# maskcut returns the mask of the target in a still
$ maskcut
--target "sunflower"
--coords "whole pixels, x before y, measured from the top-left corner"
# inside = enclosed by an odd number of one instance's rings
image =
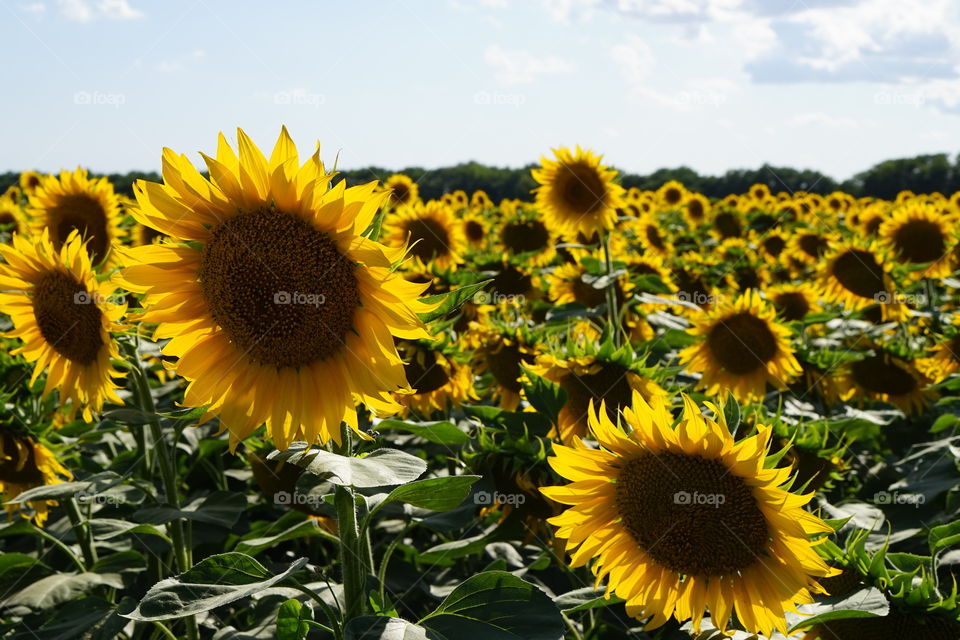
[[[6,199],[0,199],[0,233],[6,233],[8,237],[16,233],[23,234],[27,232],[27,223],[20,207],[10,202]]]
[[[631,226],[645,252],[657,255],[663,257],[669,257],[673,252],[673,248],[665,231],[653,215],[645,214],[632,223]]]
[[[780,264],[782,256],[787,246],[788,242],[784,234],[777,231],[769,231],[761,235],[751,231],[750,238],[750,244],[756,247],[757,254],[764,260],[771,264]]]
[[[680,354],[680,363],[690,371],[703,374],[698,386],[709,394],[724,394],[729,389],[738,401],[762,400],[768,382],[779,390],[785,389],[788,383],[802,372],[789,344],[790,331],[775,321],[775,310],[754,291],[749,290],[732,302],[724,303],[694,319],[694,327],[687,332],[699,338],[698,343],[684,349]]]
[[[384,227],[384,236],[394,247],[407,246],[417,265],[433,264],[442,269],[454,267],[460,262],[464,242],[462,229],[453,216],[449,208],[440,201],[432,200],[426,203],[418,203],[398,209],[387,217]]]
[[[911,273],[914,278],[924,277],[941,278],[951,274],[951,267],[949,256],[956,242],[957,215],[953,214],[943,214],[934,206],[916,201],[912,201],[895,209],[891,216],[880,226],[879,233],[884,243],[903,264],[928,264],[927,268]]]
[[[35,191],[29,198],[28,214],[35,235],[40,235],[45,228],[48,232],[55,249],[59,249],[73,230],[79,231],[93,264],[112,266],[115,262],[114,243],[126,233],[120,226],[121,215],[119,199],[111,183],[104,177],[90,179],[85,169],[78,169],[72,172],[64,171],[58,176],[44,176]]]
[[[486,192],[482,190],[475,190],[470,199],[470,208],[476,211],[483,212],[493,207],[493,203]]]
[[[739,237],[743,235],[743,222],[740,214],[735,209],[727,208],[714,213],[711,223],[712,227],[711,230],[720,241],[729,238]]]
[[[892,404],[908,415],[919,415],[926,409],[931,393],[923,391],[926,381],[914,364],[879,348],[874,350],[875,353],[862,359],[846,363],[836,376],[841,401],[855,400],[859,405],[871,400]]]
[[[564,359],[546,353],[538,356],[534,365],[529,368],[531,372],[559,386],[566,392],[567,398],[558,415],[556,428],[550,434],[561,443],[570,443],[576,438],[584,437],[588,430],[588,416],[591,406],[603,406],[609,419],[615,420],[621,408],[629,406],[632,397],[637,394],[649,401],[656,397],[664,397],[668,394],[657,382],[633,370],[632,358],[620,357],[625,351],[618,354],[577,355]]]
[[[549,464],[572,484],[541,489],[546,496],[571,507],[549,521],[558,528],[556,536],[566,540],[573,568],[597,558],[592,568],[598,586],[607,577],[606,592],[624,599],[628,615],[647,621],[647,629],[662,626],[671,616],[680,621],[691,619],[696,633],[708,608],[714,625],[726,632],[733,612],[747,631],[770,635],[775,628],[786,635],[785,612],[813,602],[812,593],[824,593],[816,579],[836,574],[813,548],[827,538],[810,539],[834,530],[802,507],[814,496],[787,492],[791,468],[765,468],[772,428],[759,425],[757,435],[735,442],[718,407],[708,405],[719,422],[708,417],[685,395],[683,413],[677,426],[662,397],[648,402],[639,394],[633,394],[632,404],[622,410],[629,432],[614,424],[604,409],[589,411],[589,427],[601,448],[590,449],[577,437],[570,446],[555,445]]]
[[[683,184],[678,181],[672,180],[662,185],[656,192],[656,198],[663,208],[667,210],[679,209],[689,195]]]
[[[387,195],[374,183],[348,188],[342,180],[333,187],[317,151],[301,166],[293,140],[283,127],[269,161],[242,130],[238,130],[239,159],[221,133],[216,159],[204,155],[212,179],[205,179],[186,157],[167,149],[163,153],[164,184],[137,182],[135,218],[177,241],[130,249],[131,264],[121,275],[130,291],[145,294],[143,322],[159,322],[154,337],[169,340],[162,353],[178,358],[174,369],[190,382],[182,402],[189,407],[206,407],[205,420],[219,414],[221,429],[229,431],[231,450],[264,422],[279,449],[286,449],[291,441],[340,442],[342,421],[359,433],[356,404],[361,402],[380,416],[401,410],[392,393],[409,387],[392,337],[427,340],[430,336],[416,314],[434,308],[417,300],[427,285],[409,282],[391,269],[403,253],[362,237]]]
[[[41,174],[35,171],[23,171],[19,177],[19,186],[23,193],[27,195],[28,197],[33,194],[40,185],[43,177]]]
[[[859,311],[874,305],[880,305],[883,320],[899,320],[905,318],[909,312],[897,293],[892,279],[884,270],[882,255],[878,254],[871,243],[853,242],[836,248],[822,265],[819,276],[819,286],[825,300],[843,305],[855,311]]]
[[[15,329],[6,335],[22,340],[23,345],[10,353],[23,355],[27,361],[35,363],[31,384],[48,368],[44,395],[58,388],[60,407],[71,401],[67,414],[72,419],[78,408],[87,422],[100,412],[106,400],[118,405],[124,404],[115,391],[114,379],[124,375],[113,368],[111,359],[119,359],[119,349],[110,332],[117,329],[127,306],[111,302],[116,287],[110,281],[98,282],[84,243],[76,231],[72,232],[58,250],[54,248],[47,231],[43,230],[38,237],[29,239],[15,233],[12,246],[0,245],[0,254],[6,262],[0,262],[0,306],[11,318]]]
[[[423,417],[428,418],[437,412],[446,413],[452,408],[459,408],[463,402],[477,398],[473,386],[473,374],[469,366],[459,363],[436,347],[420,342],[400,340],[397,345],[397,349],[404,361],[404,369],[412,391],[397,392],[397,400],[404,408],[402,415],[407,416],[411,410]]]
[[[467,247],[474,249],[482,249],[486,246],[488,239],[488,223],[479,215],[474,213],[470,213],[463,216],[460,221],[463,237]]]
[[[5,205],[11,205],[18,208],[21,206],[22,196],[22,192],[20,188],[12,184],[0,197],[0,204]]]
[[[687,221],[690,228],[697,228],[707,220],[711,212],[711,202],[706,196],[696,193],[689,196],[684,206],[683,211],[684,216]]]
[[[6,509],[9,516],[19,513],[25,517],[32,517],[38,526],[43,526],[48,516],[49,508],[58,504],[56,500],[36,500],[25,503],[9,503],[18,495],[35,487],[58,484],[66,480],[72,480],[72,474],[61,464],[50,450],[35,438],[29,435],[4,431],[0,431],[0,493],[4,500]]]
[[[468,208],[470,201],[465,191],[461,190],[455,190],[452,195],[452,207],[455,212],[459,212]]]
[[[776,310],[777,315],[782,319],[789,322],[803,320],[808,314],[818,312],[821,308],[818,301],[818,295],[815,288],[805,283],[787,283],[773,286],[764,291],[765,297],[769,300]]]
[[[570,238],[580,232],[587,236],[613,228],[617,219],[616,209],[622,208],[624,189],[614,182],[616,171],[601,164],[601,157],[581,149],[578,145],[574,153],[565,147],[554,150],[555,161],[542,157],[541,167],[532,170],[532,176],[540,186],[535,189],[537,204],[545,216],[546,222],[560,234]]]
[[[829,238],[811,229],[797,229],[788,241],[787,255],[791,260],[794,267],[801,270],[806,267],[818,265],[830,247]]]
[[[509,411],[515,411],[519,405],[522,391],[522,367],[535,363],[535,341],[523,328],[512,329],[494,324],[489,317],[486,322],[471,322],[466,340],[467,348],[472,352],[475,374],[480,375],[488,371],[492,379],[492,390],[499,401],[500,406]]]
[[[536,266],[544,266],[552,262],[556,255],[555,239],[549,227],[534,215],[530,214],[522,214],[504,222],[499,231],[499,240],[507,258],[527,253],[526,263]]]
[[[561,305],[575,302],[588,309],[597,307],[607,302],[607,291],[606,286],[596,287],[598,281],[602,282],[604,275],[591,273],[582,263],[566,263],[555,268],[550,275],[550,297],[556,304]],[[622,303],[626,299],[626,295],[632,287],[625,275],[621,275],[616,278],[614,285],[617,300]]]
[[[952,337],[936,345],[933,349],[933,355],[919,359],[915,363],[917,368],[923,375],[934,383],[938,383],[954,373],[960,368],[960,332]]]
[[[405,174],[393,174],[384,183],[384,187],[390,191],[390,195],[389,202],[392,207],[398,207],[412,205],[420,201],[418,184]]]

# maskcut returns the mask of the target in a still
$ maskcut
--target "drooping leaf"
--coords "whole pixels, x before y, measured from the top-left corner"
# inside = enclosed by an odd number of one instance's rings
[[[267,457],[271,460],[279,460],[302,467],[309,473],[327,478],[334,484],[364,488],[371,487],[399,485],[417,479],[426,469],[426,463],[418,457],[393,449],[378,449],[363,457],[348,457],[318,449],[311,449],[307,443],[295,442],[287,451],[275,451]]]

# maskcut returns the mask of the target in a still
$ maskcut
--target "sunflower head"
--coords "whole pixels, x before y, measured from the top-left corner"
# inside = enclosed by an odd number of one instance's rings
[[[43,175],[35,171],[23,171],[19,177],[19,186],[21,191],[28,197],[34,193],[41,184]]]
[[[393,174],[384,183],[384,188],[390,191],[389,202],[391,207],[400,207],[414,204],[420,201],[419,190],[418,184],[405,174]]]
[[[385,237],[392,246],[406,246],[410,255],[414,258],[414,268],[420,268],[426,265],[434,264],[441,269],[453,268],[460,262],[464,247],[463,228],[454,217],[450,208],[440,201],[432,200],[425,203],[417,203],[397,210],[389,215],[384,226]]]
[[[265,422],[278,448],[284,449],[294,440],[314,442],[340,441],[342,421],[360,434],[356,406],[360,402],[380,416],[400,411],[393,392],[408,388],[403,362],[394,345],[394,337],[413,339],[430,338],[417,314],[435,307],[417,301],[428,285],[408,281],[392,267],[402,259],[402,250],[392,249],[362,236],[389,195],[374,183],[350,188],[342,181],[333,186],[317,151],[303,163],[285,127],[268,159],[242,130],[238,130],[239,155],[221,134],[215,158],[204,155],[211,178],[203,177],[186,157],[165,149],[163,156],[163,185],[140,181],[135,189],[139,205],[132,212],[138,221],[170,237],[169,242],[130,249],[122,279],[128,290],[144,294],[144,321],[157,323],[155,337],[168,340],[162,354],[177,360],[173,368],[189,382],[183,401],[186,406],[207,406],[206,419],[219,415],[222,429],[229,431],[231,448]]]
[[[945,214],[933,205],[912,199],[894,210],[891,216],[880,225],[879,234],[885,246],[889,248],[900,261],[907,264],[928,265],[925,269],[912,272],[913,278],[926,277],[941,278],[951,274],[950,254],[956,243],[957,214],[949,213]]]
[[[477,398],[473,387],[473,373],[469,366],[457,361],[438,345],[420,341],[403,341],[398,341],[397,348],[404,361],[405,374],[412,391],[405,391],[397,394],[397,399],[405,408],[402,413],[406,415],[412,410],[422,417],[429,418],[436,412],[445,413],[467,401]]]
[[[72,475],[57,459],[53,452],[31,435],[23,434],[7,431],[0,431],[0,494],[5,502],[13,499],[21,493],[36,487],[57,484],[72,479]],[[36,500],[25,503],[7,503],[5,507],[10,516],[18,512],[25,517],[33,518],[38,526],[42,526],[48,517],[49,508],[58,504],[56,500]]]
[[[685,396],[683,414],[677,421],[659,396],[649,402],[635,393],[631,405],[622,410],[622,428],[602,408],[591,407],[588,425],[600,448],[588,448],[579,437],[569,445],[555,445],[551,466],[572,483],[543,489],[545,495],[570,507],[549,521],[558,527],[556,537],[566,539],[572,567],[584,565],[593,557],[597,585],[607,579],[607,593],[623,597],[628,614],[647,621],[647,628],[660,627],[672,616],[681,622],[691,618],[696,632],[707,609],[715,626],[726,632],[733,611],[746,630],[767,635],[776,629],[786,634],[785,612],[823,592],[816,579],[836,573],[818,556],[813,538],[833,531],[827,524],[802,508],[813,496],[792,494],[787,489],[791,468],[768,468],[766,461],[772,429],[759,425],[756,434],[736,443],[716,405],[707,405],[715,418],[708,417]]]
[[[908,415],[918,415],[925,410],[933,393],[924,389],[928,382],[913,363],[880,348],[874,348],[874,354],[846,363],[837,378],[841,400],[855,401],[861,404],[871,401],[878,401],[892,404]]]
[[[657,200],[664,209],[671,210],[680,208],[688,198],[689,194],[683,184],[678,181],[672,180],[662,185],[656,192],[656,196]]]
[[[580,232],[588,236],[599,231],[612,229],[616,221],[616,210],[623,207],[623,188],[614,182],[616,171],[601,164],[601,157],[578,147],[572,152],[565,147],[554,150],[554,159],[542,158],[541,167],[532,171],[533,178],[540,186],[535,190],[537,205],[543,212],[548,224],[562,235],[571,237]]]
[[[883,320],[892,320],[905,318],[909,312],[896,291],[892,278],[885,272],[883,255],[870,243],[854,241],[837,246],[822,265],[819,276],[820,287],[825,300],[844,305],[852,310],[859,311],[878,305]]]
[[[740,402],[763,398],[768,383],[778,389],[785,389],[788,383],[801,372],[789,343],[790,331],[775,321],[775,310],[753,290],[748,290],[734,301],[723,303],[693,319],[694,326],[689,332],[698,338],[698,342],[683,350],[680,355],[681,363],[691,371],[702,374],[698,388],[703,388],[710,394],[731,392]]]

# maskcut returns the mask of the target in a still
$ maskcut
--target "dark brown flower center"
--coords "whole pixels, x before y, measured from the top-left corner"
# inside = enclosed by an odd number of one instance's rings
[[[549,234],[544,224],[536,220],[520,221],[505,224],[501,231],[501,239],[504,245],[511,253],[518,254],[533,251],[539,251],[546,248],[549,240]]]
[[[500,345],[499,348],[491,348],[486,351],[486,360],[487,366],[497,384],[513,392],[519,392],[522,386],[519,380],[521,373],[521,363],[529,364],[533,361],[532,357],[522,353],[517,345]]]
[[[410,253],[424,262],[428,262],[434,258],[444,256],[450,253],[449,236],[446,227],[439,221],[428,217],[410,219],[404,223],[404,231],[409,235]]]
[[[708,333],[706,343],[715,360],[727,371],[736,375],[743,375],[754,371],[763,366],[777,355],[778,348],[776,339],[766,321],[745,311],[728,317],[718,322]]]
[[[663,250],[665,248],[665,244],[659,230],[656,225],[648,224],[645,229],[646,237],[650,245],[659,250]]]
[[[88,365],[95,362],[104,343],[101,335],[102,323],[102,314],[92,294],[87,291],[85,286],[66,273],[58,270],[52,270],[45,273],[36,283],[33,290],[33,312],[40,332],[46,342],[58,353],[69,360],[81,365]]]
[[[199,274],[200,287],[214,320],[240,352],[256,362],[279,367],[300,367],[334,356],[344,348],[348,331],[353,329],[354,314],[361,301],[355,273],[355,264],[342,254],[332,239],[299,217],[271,209],[239,214],[216,227],[204,249]]]
[[[597,288],[592,283],[584,281],[584,276],[582,275],[572,281],[571,286],[574,299],[577,303],[587,308],[594,308],[606,302],[606,288]],[[623,294],[619,282],[614,282],[615,294],[620,302],[623,300]]]
[[[703,219],[705,214],[705,210],[702,201],[696,198],[694,198],[687,203],[687,212],[690,218],[695,221],[699,221]]]
[[[773,235],[774,236],[769,236],[763,240],[762,245],[765,251],[772,257],[778,257],[782,252],[786,246],[786,242],[781,236]]]
[[[484,238],[485,230],[482,224],[474,220],[469,220],[465,225],[465,233],[468,239],[472,242],[479,242]]]
[[[616,423],[621,408],[632,403],[632,389],[627,378],[628,370],[619,364],[607,362],[603,362],[598,373],[581,375],[571,374],[564,377],[560,384],[567,394],[567,406],[576,422],[586,429],[590,401],[593,401],[595,410],[599,411],[601,402],[605,402],[607,416]]]
[[[495,275],[491,284],[491,293],[503,296],[508,296],[525,295],[532,289],[532,281],[531,277],[513,266],[506,266]]]
[[[872,253],[864,250],[850,249],[845,252],[836,259],[832,268],[832,274],[844,288],[860,297],[876,299],[878,295],[885,293],[884,274],[883,270]]]
[[[625,462],[617,479],[615,504],[626,528],[643,551],[659,564],[681,574],[691,576],[726,576],[748,568],[766,554],[769,541],[768,525],[749,486],[719,461],[670,452],[642,455]]]
[[[862,387],[868,391],[876,393],[882,393],[897,396],[907,395],[917,389],[917,381],[914,376],[891,360],[887,355],[881,353],[852,363],[851,367],[853,379]]]
[[[419,394],[425,394],[441,388],[449,381],[449,377],[445,369],[437,361],[435,353],[429,350],[413,351],[408,363],[404,365],[406,375],[409,385]]]
[[[924,219],[915,219],[902,224],[894,234],[894,243],[902,259],[911,263],[925,263],[937,261],[943,257],[946,251],[945,239],[940,227],[936,222]]]
[[[714,227],[723,239],[742,236],[742,226],[738,217],[733,212],[721,212],[714,218]]]
[[[773,299],[773,303],[776,309],[783,318],[788,321],[793,321],[802,320],[810,310],[810,306],[805,295],[799,292],[794,291],[777,294]]]
[[[815,258],[819,258],[825,251],[827,247],[827,242],[822,238],[815,234],[806,234],[800,237],[799,243],[800,249],[809,256]]]
[[[682,197],[682,193],[678,188],[672,187],[667,189],[664,195],[665,202],[669,205],[675,205],[681,201]]]
[[[572,164],[562,167],[561,190],[561,196],[566,206],[579,214],[587,214],[592,213],[603,208],[606,197],[606,185],[594,167],[582,164]]]
[[[0,448],[6,459],[0,458],[0,483],[6,483],[24,486],[36,486],[44,483],[43,474],[37,466],[34,456],[35,445],[32,439],[26,436],[20,436],[9,433],[2,433],[0,437]],[[21,459],[21,448],[17,447],[18,442],[26,452],[25,458]]]
[[[407,203],[410,198],[411,193],[408,185],[402,182],[398,182],[390,186],[392,190],[391,194],[391,198],[395,204],[400,205]]]
[[[98,200],[86,194],[71,194],[60,197],[48,215],[51,239],[55,247],[59,249],[73,230],[78,230],[84,240],[88,240],[87,251],[92,263],[97,264],[106,256],[109,248],[108,222],[107,214]]]

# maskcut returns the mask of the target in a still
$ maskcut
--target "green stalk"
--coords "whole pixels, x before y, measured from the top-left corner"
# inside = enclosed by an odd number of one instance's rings
[[[619,319],[619,313],[616,292],[616,280],[612,278],[613,270],[613,263],[610,248],[610,231],[603,232],[602,239],[606,270],[606,274],[610,281],[607,286],[606,291],[607,314],[608,324],[616,347],[621,347],[621,327]]]
[[[159,468],[161,473],[165,499],[169,505],[175,509],[180,509],[177,474],[175,460],[168,449],[150,389],[146,373],[137,356],[134,380],[136,396],[140,410],[149,416],[148,422]],[[183,573],[191,567],[190,551],[187,547],[183,519],[174,519],[169,523],[168,527],[179,572]],[[188,640],[199,640],[199,631],[195,616],[191,615],[184,618],[187,629]]]
[[[335,491],[334,500],[337,515],[340,543],[339,547],[343,586],[343,605],[342,610],[344,627],[351,618],[364,615],[369,611],[366,581],[372,565],[371,552],[365,528],[361,528],[362,517],[356,504],[355,493],[351,487],[337,486]],[[348,426],[342,425],[342,443],[339,449],[340,455],[352,456],[351,431]]]
[[[98,559],[97,553],[94,545],[88,521],[81,514],[75,497],[72,496],[63,502],[65,507],[73,528],[83,555],[87,570],[91,569]]]

